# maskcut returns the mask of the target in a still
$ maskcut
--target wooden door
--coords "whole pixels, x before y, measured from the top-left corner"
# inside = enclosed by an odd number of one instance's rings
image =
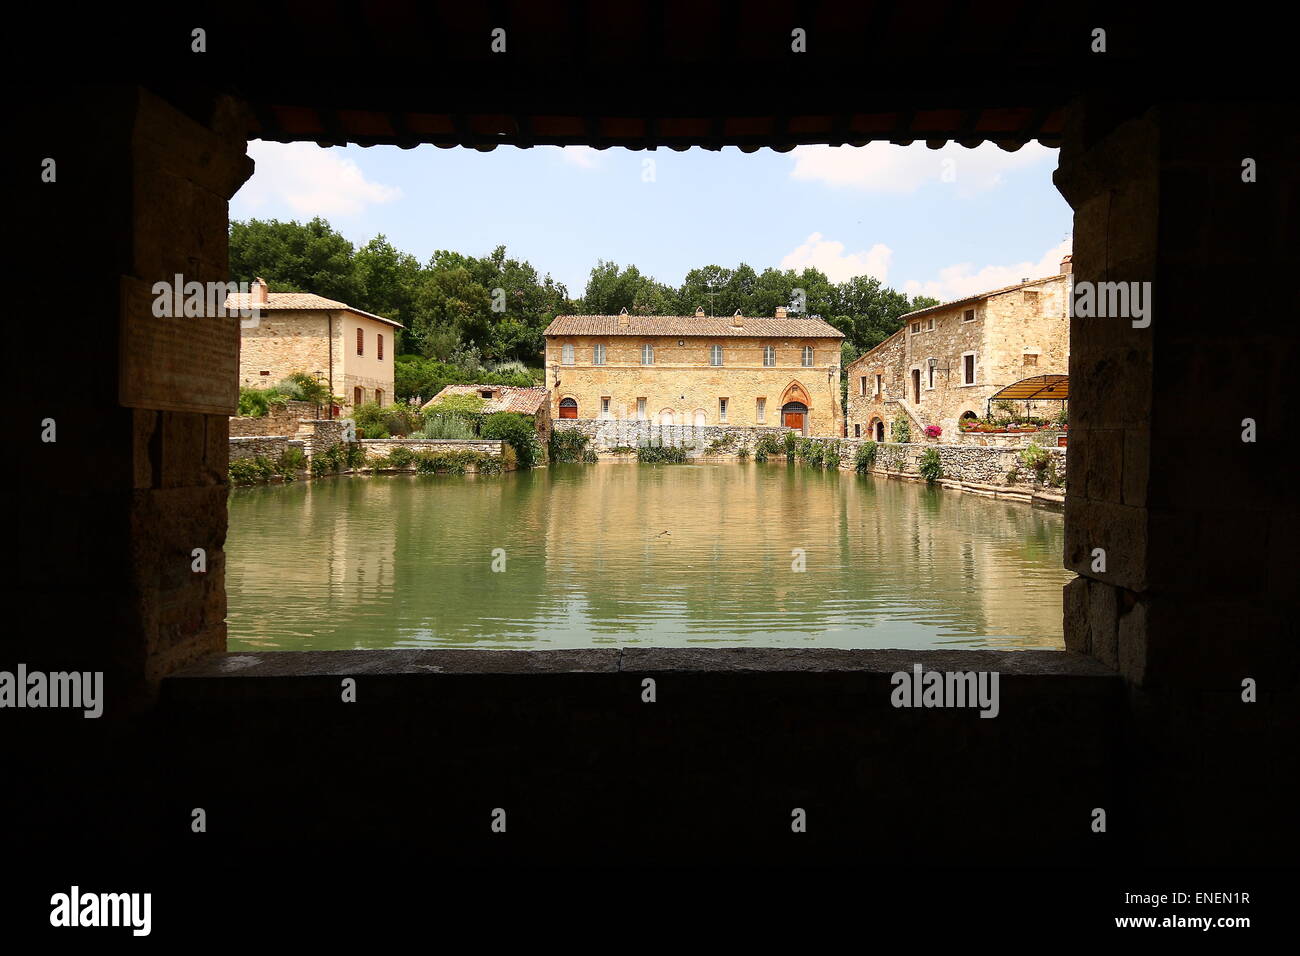
[[[804,425],[804,414],[799,412],[785,412],[783,424],[787,427],[802,432]]]

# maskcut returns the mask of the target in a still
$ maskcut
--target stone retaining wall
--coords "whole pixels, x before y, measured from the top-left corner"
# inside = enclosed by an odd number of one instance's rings
[[[718,426],[662,425],[650,421],[585,419],[563,419],[552,422],[555,431],[578,431],[593,439],[592,448],[598,452],[607,452],[615,448],[662,444],[667,447],[687,447],[689,457],[697,457],[712,443],[731,437],[752,447],[761,435],[772,435],[781,440],[790,429],[777,426]]]
[[[300,420],[314,420],[321,408],[313,403],[290,401],[282,406],[272,406],[266,416],[258,417],[235,416],[229,419],[229,437],[274,436],[292,436],[297,434]]]
[[[229,438],[229,461],[245,460],[261,456],[276,461],[290,446],[305,450],[304,441],[286,436],[248,436]]]
[[[954,434],[949,442],[946,433],[942,442],[964,446],[980,446],[1024,448],[1032,441],[1043,447],[1057,447],[1059,437],[1068,433],[1063,430],[1043,430],[1045,431],[1008,434],[972,432]]]
[[[437,440],[423,439],[364,439],[360,442],[368,459],[384,457],[396,448],[405,448],[413,452],[436,451],[474,451],[499,456],[503,454],[503,442],[499,440],[470,440],[448,439]]]

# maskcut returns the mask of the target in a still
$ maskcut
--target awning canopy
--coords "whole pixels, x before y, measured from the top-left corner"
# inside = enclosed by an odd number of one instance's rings
[[[989,401],[1007,400],[1012,401],[1056,400],[1068,400],[1068,375],[1050,374],[1028,378],[1005,387],[990,397]]]

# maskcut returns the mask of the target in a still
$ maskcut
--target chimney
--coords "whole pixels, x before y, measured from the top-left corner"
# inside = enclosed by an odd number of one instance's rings
[[[620,311],[618,318],[618,325],[621,327],[629,327],[629,317],[626,308],[625,308]]]
[[[733,328],[744,328],[744,318],[739,308],[733,315],[731,324]]]
[[[777,306],[775,312],[775,319],[785,319],[788,317],[787,306]]]
[[[256,277],[250,287],[250,306],[265,305],[268,303],[268,289],[267,284],[263,278]]]
[[[695,317],[700,318],[705,317],[705,313],[702,307],[697,307],[697,309],[695,312]]]
[[[1060,274],[1064,275],[1071,274],[1072,270],[1072,254],[1066,254],[1061,261],[1060,266]]]

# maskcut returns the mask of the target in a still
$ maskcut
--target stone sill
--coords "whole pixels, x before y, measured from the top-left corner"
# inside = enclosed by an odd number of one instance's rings
[[[919,663],[928,671],[998,671],[1000,679],[1023,685],[1047,679],[1050,693],[1114,694],[1119,685],[1119,675],[1091,657],[1066,651],[1050,651],[757,648],[652,648],[629,647],[546,650],[488,650],[466,649],[233,652],[209,656],[166,677],[162,683],[163,696],[174,701],[250,696],[296,698],[339,694],[339,684],[331,678],[353,677],[378,678],[392,690],[430,686],[412,679],[595,675],[746,675],[806,687],[842,688],[845,680],[868,679],[874,684]]]

